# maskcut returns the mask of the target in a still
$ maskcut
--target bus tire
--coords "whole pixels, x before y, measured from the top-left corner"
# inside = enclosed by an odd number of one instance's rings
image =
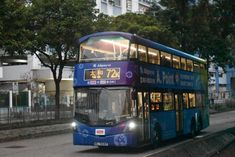
[[[197,130],[196,129],[196,123],[194,117],[191,121],[191,125],[190,129],[191,127],[190,135],[191,137],[195,137],[196,135]]]
[[[202,128],[202,119],[200,115],[198,122],[197,127],[198,125],[197,130],[197,132],[195,133],[199,134],[201,132]]]
[[[155,131],[153,139],[153,147],[155,148],[160,146],[162,139],[161,135],[162,137],[161,132],[161,128],[159,124],[156,124],[154,129]]]

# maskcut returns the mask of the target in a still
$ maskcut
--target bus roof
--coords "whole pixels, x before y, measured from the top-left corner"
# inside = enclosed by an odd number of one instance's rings
[[[111,32],[100,32],[88,35],[83,37],[79,39],[79,43],[81,43],[85,41],[91,37],[104,36],[111,36],[116,35],[121,36],[128,39],[132,42],[143,45],[148,47],[157,49],[161,51],[167,52],[178,56],[183,57],[197,61],[205,64],[206,62],[207,61],[203,59],[187,53],[161,44],[152,41],[141,37],[135,34],[128,33],[124,32],[115,32],[109,31]]]

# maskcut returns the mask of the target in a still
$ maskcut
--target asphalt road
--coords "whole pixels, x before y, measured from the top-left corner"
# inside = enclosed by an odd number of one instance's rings
[[[149,148],[131,149],[119,149],[105,150],[101,150],[96,147],[86,146],[74,146],[72,143],[72,134],[64,134],[60,135],[39,138],[24,140],[2,143],[0,143],[0,157],[99,157],[112,156],[116,157],[127,156],[132,157],[130,156],[140,157],[147,156],[153,153],[153,152],[157,152],[162,151],[179,144],[189,141],[193,139],[177,139],[170,141],[166,144],[159,148],[153,150]],[[211,125],[200,134],[197,138],[228,128],[235,126],[235,110],[230,112],[222,113],[211,115],[210,119]]]
[[[219,152],[212,157],[231,157],[235,156],[235,142],[234,142],[231,144],[223,150],[220,152]]]

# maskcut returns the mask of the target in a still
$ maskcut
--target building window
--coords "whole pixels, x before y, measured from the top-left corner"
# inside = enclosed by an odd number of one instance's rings
[[[127,10],[130,11],[132,10],[132,1],[131,0],[127,0],[126,3]]]
[[[156,49],[149,48],[148,51],[149,59],[149,63],[156,64],[160,64],[160,57],[159,50],[154,50]]]
[[[219,77],[222,78],[223,77],[223,73],[219,73]]]
[[[113,1],[115,6],[121,6],[121,0],[111,0]]]

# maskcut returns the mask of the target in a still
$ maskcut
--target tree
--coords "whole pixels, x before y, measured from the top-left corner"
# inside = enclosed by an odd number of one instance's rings
[[[216,20],[215,16],[219,12],[214,10],[214,4],[209,2],[209,0],[201,0],[197,1],[187,0],[162,0],[158,3],[160,3],[162,7],[158,8],[155,4],[149,11],[148,14],[155,15],[156,18],[169,28],[169,29],[173,34],[175,38],[179,41],[178,47],[182,50],[194,54],[196,53],[200,55],[200,57],[206,58],[211,61],[215,62],[221,65],[224,65],[230,57],[229,53],[229,47],[227,38],[223,37],[219,34],[218,28],[219,24]],[[223,10],[220,6],[219,8]]]
[[[220,39],[224,42],[224,46],[226,46],[226,51],[222,51],[221,54],[222,58],[223,57],[225,52],[227,55],[228,53],[227,58],[221,60],[226,60],[225,63],[234,66],[235,64],[235,43],[234,45],[235,37],[235,11],[234,13],[235,7],[235,1],[231,0],[214,0],[213,3],[213,24],[212,22],[213,33],[217,35],[219,39]]]
[[[95,32],[101,32],[108,31],[112,31],[112,24],[114,17],[111,17],[102,13],[98,14],[95,21],[94,22],[94,28],[93,28]]]
[[[113,19],[112,24],[112,30],[119,31],[127,32],[139,35],[140,36],[154,41],[159,42],[163,44],[170,45],[177,45],[177,40],[174,40],[174,39],[171,33],[166,26],[165,26],[155,18],[154,17],[142,14],[128,13],[127,14],[121,15]]]
[[[29,30],[28,37],[27,49],[36,55],[44,66],[49,68],[53,75],[55,86],[55,93],[56,115],[56,119],[60,118],[60,81],[61,83],[63,69],[70,59],[75,57],[75,53],[77,53],[77,45],[76,40],[80,37],[84,35],[88,34],[92,32],[92,24],[95,17],[93,8],[95,4],[93,0],[49,0],[51,1],[43,0],[32,0],[30,4],[27,7],[27,14],[29,23],[28,32]]]
[[[27,42],[27,38],[26,38],[25,34],[27,34],[27,30],[25,29],[26,23],[25,11],[26,11],[25,5],[25,1],[23,0],[17,0],[19,1],[13,0],[3,0],[1,1],[0,2],[0,49],[4,50],[6,55],[11,55],[9,56],[18,55],[23,55],[25,50],[25,46]]]

